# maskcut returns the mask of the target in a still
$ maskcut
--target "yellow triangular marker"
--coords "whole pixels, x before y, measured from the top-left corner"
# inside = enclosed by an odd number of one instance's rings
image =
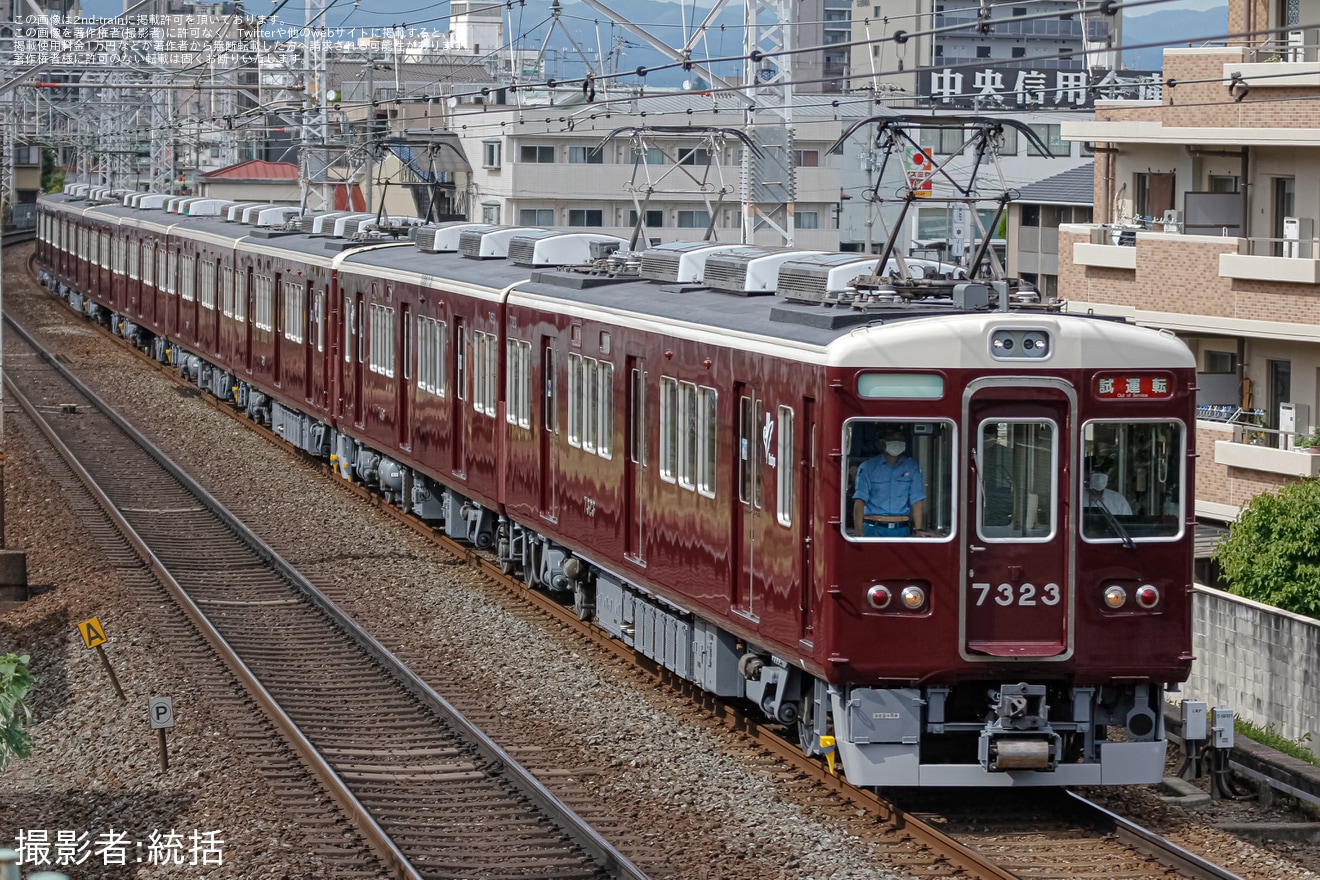
[[[87,648],[93,649],[109,641],[98,618],[94,617],[78,624],[78,630]]]
[[[819,742],[826,758],[830,774],[835,775],[835,749],[836,739],[832,736],[820,736]]]

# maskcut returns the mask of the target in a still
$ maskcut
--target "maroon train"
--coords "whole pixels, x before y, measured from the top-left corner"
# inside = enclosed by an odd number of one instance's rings
[[[931,265],[878,267],[861,256],[686,243],[626,255],[609,236],[474,225],[416,228],[402,241],[371,230],[361,214],[292,218],[293,209],[92,190],[84,186],[41,199],[38,252],[45,282],[77,307],[338,470],[498,557],[529,584],[558,592],[638,652],[721,697],[746,698],[795,731],[808,754],[832,751],[851,781],[865,785],[1049,785],[1151,782],[1162,777],[1165,743],[1161,709],[1165,687],[1190,672],[1194,359],[1173,336],[1058,310],[1004,283],[965,282]],[[869,536],[852,520],[855,473],[888,435],[901,435],[924,490],[921,530]],[[1088,471],[1109,482],[1104,504],[1089,506]]]

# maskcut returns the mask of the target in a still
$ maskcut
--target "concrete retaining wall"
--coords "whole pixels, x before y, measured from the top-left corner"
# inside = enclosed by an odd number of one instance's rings
[[[1197,584],[1194,605],[1194,666],[1182,697],[1230,707],[1242,718],[1261,726],[1272,725],[1278,734],[1297,741],[1309,734],[1313,739],[1309,746],[1320,755],[1320,622]]]

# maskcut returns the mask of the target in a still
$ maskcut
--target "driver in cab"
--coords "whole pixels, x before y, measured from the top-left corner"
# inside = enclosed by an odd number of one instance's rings
[[[861,463],[855,479],[853,520],[855,533],[865,537],[888,538],[929,535],[924,529],[924,478],[915,460],[906,455],[906,443],[901,429],[890,427],[884,431],[884,453]]]

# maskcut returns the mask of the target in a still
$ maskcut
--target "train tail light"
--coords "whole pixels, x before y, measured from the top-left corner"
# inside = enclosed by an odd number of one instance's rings
[[[923,606],[926,600],[925,590],[915,585],[910,585],[903,589],[900,595],[903,606],[909,610],[918,610]]]
[[[1158,589],[1152,585],[1147,584],[1140,587],[1136,592],[1136,599],[1141,608],[1150,609],[1154,607],[1158,604],[1160,597]]]
[[[867,592],[867,601],[874,609],[883,609],[889,606],[892,599],[891,591],[887,587],[878,584],[870,587]]]
[[[1113,585],[1106,588],[1103,595],[1105,605],[1111,609],[1118,609],[1124,606],[1127,600],[1127,593],[1121,586]]]

